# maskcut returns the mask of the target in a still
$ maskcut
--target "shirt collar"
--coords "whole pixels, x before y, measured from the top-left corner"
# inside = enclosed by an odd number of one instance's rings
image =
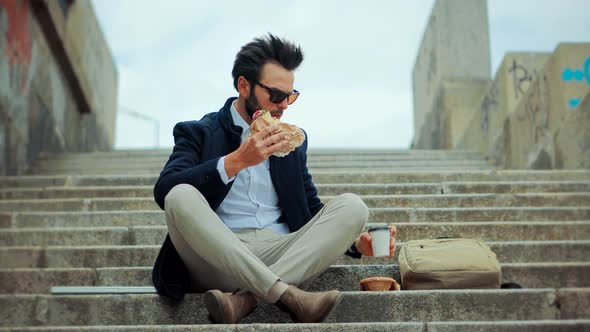
[[[235,107],[235,102],[231,104],[231,111],[232,119],[235,125],[240,127],[243,129],[243,133],[244,133],[251,128],[250,127],[237,111]]]

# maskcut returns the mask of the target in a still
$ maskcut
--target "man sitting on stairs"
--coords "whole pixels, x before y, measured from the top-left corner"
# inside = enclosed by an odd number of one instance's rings
[[[168,233],[154,266],[152,279],[155,287],[160,294],[180,301],[188,291],[205,292],[204,302],[214,323],[236,323],[255,309],[259,301],[274,303],[296,322],[322,322],[340,301],[341,295],[337,290],[314,293],[297,288],[325,270],[343,254],[358,258],[362,255],[372,255],[370,235],[363,231],[368,218],[368,208],[356,194],[341,194],[324,205],[320,200],[306,165],[307,140],[287,156],[280,158],[272,155],[286,147],[286,139],[271,126],[251,136],[249,125],[256,110],[265,109],[278,119],[299,94],[294,88],[294,71],[304,59],[299,46],[269,34],[244,45],[236,56],[232,73],[238,97],[228,99],[219,111],[205,115],[201,120],[177,123],[173,131],[175,146],[154,188],[155,200],[166,213]],[[391,255],[395,250],[395,242],[392,236]],[[395,236],[395,227],[390,230]]]

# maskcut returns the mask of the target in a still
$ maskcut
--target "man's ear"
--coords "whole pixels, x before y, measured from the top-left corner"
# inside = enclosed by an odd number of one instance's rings
[[[247,79],[245,77],[241,76],[238,79],[238,84],[237,82],[238,90],[238,91],[241,97],[246,98],[249,96],[250,92],[251,86]]]

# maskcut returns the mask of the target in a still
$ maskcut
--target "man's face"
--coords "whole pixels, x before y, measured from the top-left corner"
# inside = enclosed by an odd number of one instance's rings
[[[279,103],[274,103],[270,101],[270,94],[266,89],[252,82],[250,89],[250,93],[246,101],[246,111],[251,118],[255,111],[262,109],[269,110],[272,116],[280,119],[284,112],[288,107],[287,98]],[[293,72],[287,70],[278,64],[272,63],[266,63],[262,68],[259,82],[264,85],[281,90],[285,92],[289,92],[293,90],[294,80],[294,76]]]

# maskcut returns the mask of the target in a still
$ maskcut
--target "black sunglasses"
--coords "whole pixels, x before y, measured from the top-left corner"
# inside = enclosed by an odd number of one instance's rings
[[[293,92],[287,93],[278,89],[269,87],[257,81],[255,81],[256,84],[262,87],[268,91],[270,96],[270,101],[277,104],[282,102],[286,98],[289,105],[293,104],[301,93],[296,90],[291,91]]]

